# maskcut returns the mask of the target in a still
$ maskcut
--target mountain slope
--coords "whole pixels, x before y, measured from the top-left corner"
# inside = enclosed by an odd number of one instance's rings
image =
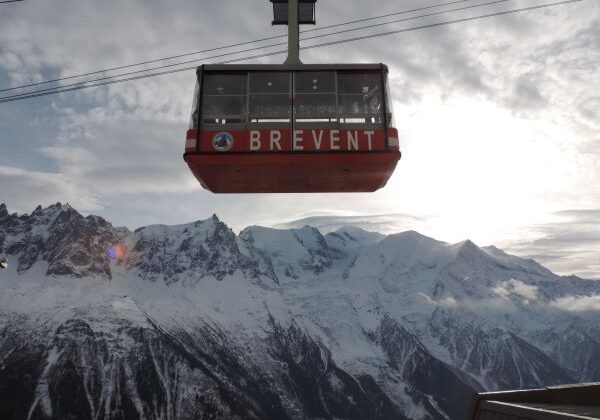
[[[249,227],[237,236],[216,217],[180,226],[150,226],[131,232],[93,216],[84,217],[68,206],[57,204],[28,215],[10,215],[4,205],[0,206],[0,253],[8,254],[9,268],[0,272],[0,400],[0,418],[60,419],[64,418],[241,419],[463,419],[473,391],[542,386],[581,380],[599,380],[599,313],[593,304],[600,295],[600,283],[557,276],[535,262],[514,257],[492,247],[481,248],[469,241],[451,245],[410,231],[388,236],[347,227],[324,236],[311,226],[293,230]]]

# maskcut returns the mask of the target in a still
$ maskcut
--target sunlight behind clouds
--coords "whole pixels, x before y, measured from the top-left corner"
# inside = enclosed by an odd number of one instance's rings
[[[512,226],[529,224],[540,220],[540,215],[552,207],[560,208],[560,203],[554,203],[552,199],[563,191],[588,193],[587,166],[592,164],[576,154],[577,138],[575,133],[547,122],[522,119],[487,101],[461,97],[430,101],[411,107],[396,106],[404,157],[388,188],[395,191],[390,200],[410,213],[419,214],[426,212],[435,216],[436,232],[441,238],[452,242],[464,239],[464,226],[470,226],[475,241],[499,241],[499,233]]]

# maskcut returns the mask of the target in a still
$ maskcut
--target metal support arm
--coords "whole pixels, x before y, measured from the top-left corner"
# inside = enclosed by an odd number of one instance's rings
[[[299,13],[298,0],[288,0],[288,56],[284,64],[288,64],[293,65],[302,64],[299,57]]]

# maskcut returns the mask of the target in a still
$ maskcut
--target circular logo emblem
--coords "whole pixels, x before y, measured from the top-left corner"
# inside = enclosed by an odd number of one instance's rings
[[[214,135],[212,140],[213,148],[218,151],[227,151],[233,146],[234,140],[233,136],[227,132],[221,132]]]

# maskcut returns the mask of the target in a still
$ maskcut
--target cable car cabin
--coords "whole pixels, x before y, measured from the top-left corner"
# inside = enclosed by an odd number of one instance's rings
[[[202,186],[215,193],[357,192],[370,192],[383,188],[392,174],[400,157],[397,131],[394,127],[387,81],[387,67],[382,64],[360,64],[356,65],[204,65],[197,69],[197,82],[190,127],[188,131],[184,159]]]

